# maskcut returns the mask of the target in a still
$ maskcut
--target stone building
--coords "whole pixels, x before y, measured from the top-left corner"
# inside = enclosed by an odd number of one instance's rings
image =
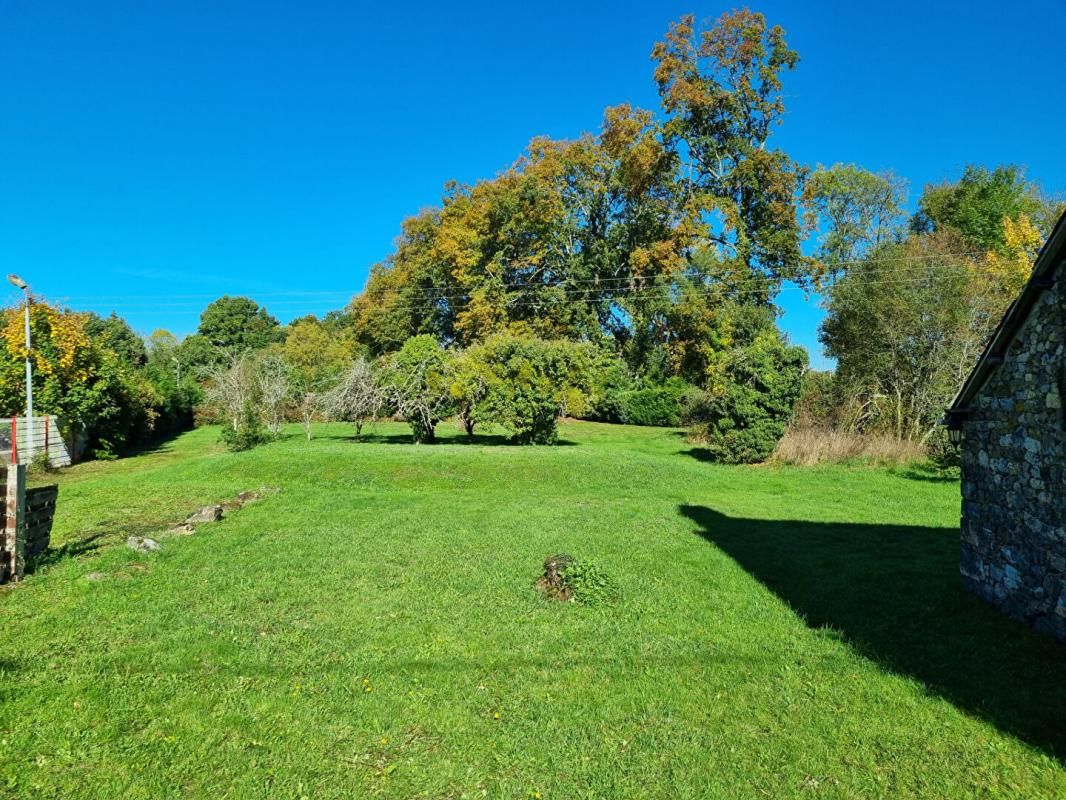
[[[1066,641],[1066,421],[1062,404],[1066,390],[1066,283],[1059,279],[1066,254],[1066,215],[1059,222],[1038,258],[1031,279],[1005,316],[981,358],[948,411],[947,424],[956,441],[961,433],[962,481],[962,537],[961,570],[965,586],[1013,617],[1023,620]]]

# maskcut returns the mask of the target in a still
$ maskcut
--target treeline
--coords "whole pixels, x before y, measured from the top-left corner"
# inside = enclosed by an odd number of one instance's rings
[[[284,421],[335,418],[357,423],[384,414],[406,417],[417,441],[432,441],[436,424],[453,414],[470,433],[479,425],[497,425],[520,442],[551,442],[560,415],[634,424],[690,425],[690,435],[723,462],[752,462],[768,458],[789,426],[853,436],[877,436],[937,450],[939,418],[999,319],[1029,275],[1037,251],[1061,210],[1018,167],[968,167],[955,182],[926,187],[913,214],[907,215],[905,182],[852,165],[808,168],[776,146],[773,134],[786,115],[783,79],[800,60],[780,29],[744,9],[702,28],[686,16],[651,51],[661,104],[658,114],[624,105],[606,109],[600,131],[567,141],[537,138],[515,163],[490,180],[447,186],[440,204],[405,220],[393,254],[372,269],[365,288],[344,310],[282,326],[252,299],[224,297],[205,308],[197,332],[183,341],[159,331],[142,344],[123,322],[35,307],[39,352],[41,410],[64,415],[91,430],[96,451],[106,455],[191,418],[221,422],[231,447],[248,447],[273,435]],[[810,372],[804,349],[790,345],[777,326],[777,295],[785,289],[820,292],[827,311],[820,338],[838,368],[832,373]],[[20,335],[14,310],[3,326],[6,351],[0,396],[8,411],[20,410]]]
[[[644,416],[633,404],[659,405],[663,422],[690,418],[695,433],[725,461],[764,459],[782,433],[796,400],[806,362],[804,350],[789,345],[776,327],[774,298],[786,280],[810,288],[818,281],[823,266],[803,253],[804,221],[799,204],[807,171],[772,143],[771,133],[785,115],[781,78],[799,60],[779,28],[769,26],[761,15],[742,10],[722,17],[714,27],[700,31],[689,17],[674,25],[652,53],[662,102],[661,115],[623,105],[605,110],[601,132],[569,141],[537,138],[510,169],[472,186],[449,185],[441,205],[406,220],[394,254],[373,269],[365,290],[349,307],[354,335],[374,358],[400,351],[411,336],[429,336],[448,349],[469,350],[504,337],[536,349],[566,341],[594,349],[617,365],[614,380],[631,405],[597,413],[633,422]]]
[[[69,311],[35,298],[31,303],[30,321],[32,347],[29,352],[33,374],[35,413],[61,417],[68,426],[66,434],[87,439],[89,457],[111,458],[158,436],[186,428],[192,423],[194,407],[201,395],[195,380],[180,381],[167,351],[140,338],[125,321],[115,315],[105,318],[93,314]],[[0,316],[0,414],[11,416],[25,414],[26,392],[24,362],[26,355],[24,324],[25,306],[5,309]]]
[[[926,187],[914,215],[904,216],[898,184],[888,177],[863,174],[848,167],[820,172],[822,209],[835,222],[821,241],[823,260],[839,265],[826,281],[827,317],[819,332],[827,353],[838,361],[835,373],[809,374],[798,412],[799,425],[839,431],[878,434],[923,447],[940,457],[950,456],[941,422],[946,407],[961,386],[1004,313],[1029,278],[1037,253],[1063,210],[1062,203],[1050,200],[1014,166],[993,168],[967,167],[958,181]]]
[[[538,138],[514,164],[491,180],[448,187],[440,205],[406,220],[393,255],[373,268],[365,290],[349,307],[354,337],[373,356],[388,356],[414,336],[429,336],[450,350],[470,349],[501,335],[536,342],[570,341],[595,348],[622,364],[616,380],[633,397],[660,398],[721,461],[758,461],[769,455],[788,423],[857,435],[875,434],[934,449],[940,444],[937,422],[1006,308],[1029,275],[1036,253],[1063,206],[1046,198],[1018,167],[968,167],[958,181],[925,188],[914,215],[906,215],[906,182],[853,165],[807,168],[774,145],[773,133],[786,115],[782,78],[799,63],[782,30],[747,10],[725,14],[711,27],[699,29],[692,17],[681,18],[651,52],[662,105],[657,115],[625,105],[607,109],[600,132],[567,142]],[[775,299],[787,281],[793,290],[819,290],[829,314],[819,333],[836,373],[807,373],[803,352],[789,346],[777,328]],[[602,417],[637,421],[623,411]]]

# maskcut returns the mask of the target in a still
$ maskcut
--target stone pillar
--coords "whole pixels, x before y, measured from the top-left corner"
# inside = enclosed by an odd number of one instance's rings
[[[25,510],[26,488],[26,467],[23,463],[7,467],[5,515],[4,524],[5,544],[8,554],[11,580],[16,581],[23,576],[25,569]]]

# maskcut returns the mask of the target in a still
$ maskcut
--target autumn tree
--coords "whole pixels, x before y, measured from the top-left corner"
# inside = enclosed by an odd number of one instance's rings
[[[783,279],[807,283],[816,265],[800,251],[803,230],[797,206],[806,170],[770,143],[773,130],[782,122],[785,111],[782,76],[797,65],[800,56],[788,46],[782,28],[768,25],[763,15],[742,9],[722,15],[712,27],[698,29],[692,15],[682,17],[654,47],[655,77],[666,116],[662,137],[682,163],[686,193],[699,208],[707,225],[707,239],[715,245],[724,263],[732,268],[732,279],[746,287],[751,301],[768,305]]]

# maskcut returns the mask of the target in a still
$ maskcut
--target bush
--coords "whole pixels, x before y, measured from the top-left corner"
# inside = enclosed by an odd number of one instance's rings
[[[236,425],[229,424],[222,426],[221,439],[231,451],[242,451],[251,449],[270,440],[270,435],[261,421],[260,416],[252,402],[246,402],[238,419]]]
[[[664,383],[649,385],[616,394],[615,411],[619,422],[635,425],[676,427],[682,423],[682,401],[695,387],[680,378],[672,378]]]
[[[486,381],[484,394],[473,413],[477,421],[501,425],[517,443],[551,444],[557,440],[557,417],[566,409],[587,408],[588,402],[582,385],[584,376],[581,346],[561,341],[548,341],[505,334],[493,337],[469,350],[468,355],[483,364]]]
[[[926,443],[926,447],[930,464],[934,470],[945,476],[956,477],[961,476],[961,454],[959,446],[952,444],[949,440],[946,426],[937,426],[929,437]]]
[[[689,437],[704,444],[712,459],[724,463],[756,463],[768,458],[784,434],[799,395],[802,376],[806,365],[806,353],[802,348],[788,346],[783,337],[772,324],[757,333],[749,344],[736,347],[725,359],[721,374],[708,391],[690,400],[687,415],[693,424]]]

